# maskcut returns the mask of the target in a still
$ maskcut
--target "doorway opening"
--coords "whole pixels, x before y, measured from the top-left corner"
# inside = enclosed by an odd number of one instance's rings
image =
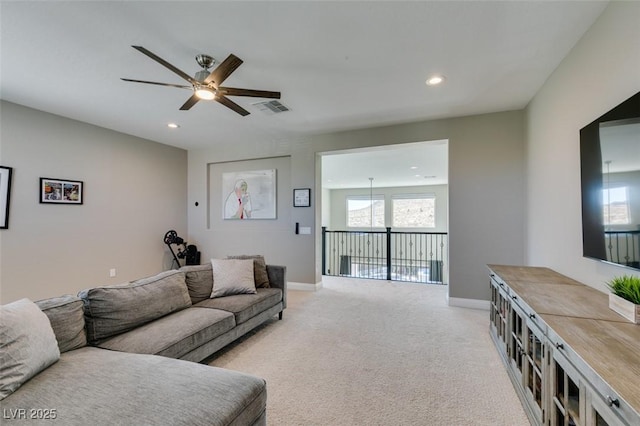
[[[448,140],[436,140],[320,153],[321,175],[322,274],[326,275],[439,284],[448,284]]]

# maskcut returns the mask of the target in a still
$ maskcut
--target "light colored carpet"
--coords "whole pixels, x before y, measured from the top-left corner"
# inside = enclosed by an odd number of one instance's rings
[[[210,365],[241,371],[264,378],[268,387],[267,420],[269,425],[496,425],[515,426],[529,423],[488,332],[489,320],[487,311],[450,307],[446,305],[446,286],[323,277],[324,288],[317,292],[288,291],[289,303],[282,321],[272,320],[209,360]]]

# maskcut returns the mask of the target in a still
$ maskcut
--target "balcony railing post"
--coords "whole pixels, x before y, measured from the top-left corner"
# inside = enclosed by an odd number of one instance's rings
[[[386,230],[386,262],[387,276],[387,280],[390,281],[391,279],[391,227],[387,227]]]
[[[326,235],[327,227],[323,225],[322,230],[322,274],[326,276]]]

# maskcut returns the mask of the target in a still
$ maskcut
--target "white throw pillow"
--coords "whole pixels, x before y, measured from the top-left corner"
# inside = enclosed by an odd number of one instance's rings
[[[213,278],[213,286],[211,296],[213,298],[239,294],[255,294],[256,290],[254,276],[254,263],[252,259],[211,259]]]
[[[60,357],[58,343],[48,317],[40,310],[36,304],[27,299],[22,299],[0,307],[0,367],[0,401],[8,396],[41,371],[57,361]]]

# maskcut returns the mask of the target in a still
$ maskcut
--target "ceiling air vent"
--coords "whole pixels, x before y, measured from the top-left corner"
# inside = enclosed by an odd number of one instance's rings
[[[289,108],[277,100],[267,101],[251,104],[261,111],[267,114],[275,114],[285,112],[290,110]]]

